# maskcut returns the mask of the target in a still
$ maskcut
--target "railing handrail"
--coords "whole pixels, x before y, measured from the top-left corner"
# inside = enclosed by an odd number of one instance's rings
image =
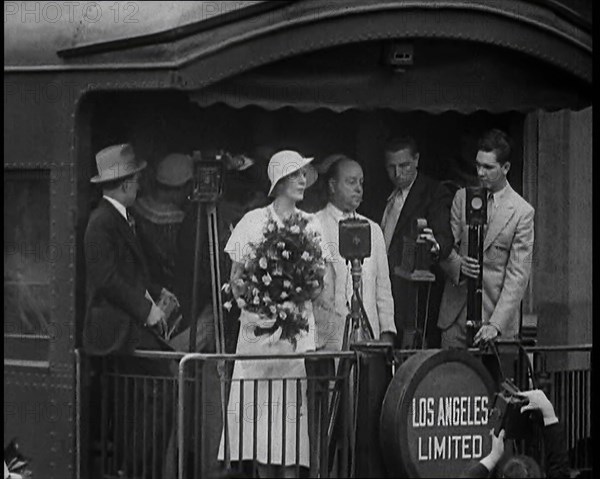
[[[269,359],[294,359],[307,358],[311,359],[340,358],[347,358],[356,356],[353,351],[313,351],[300,353],[286,354],[263,354],[259,355],[239,354],[194,353],[184,352],[175,352],[155,351],[137,350],[130,355],[135,357],[154,358],[172,359],[181,360],[189,356],[191,356],[196,359],[222,360]]]
[[[260,355],[243,355],[230,353],[226,354],[204,353],[196,353],[173,351],[164,351],[136,350],[130,355],[136,357],[169,359],[181,361],[185,356],[192,355],[199,359],[225,360],[248,359],[261,359],[312,358],[316,359],[333,358],[353,357],[356,353],[353,351],[314,351],[299,353],[288,354]],[[499,347],[508,346],[517,346],[521,344],[523,348],[526,352],[591,352],[594,344],[590,343],[563,345],[524,345],[518,341],[499,341],[496,343]],[[390,346],[374,343],[372,344],[366,344],[356,350],[370,350],[375,351],[384,349],[387,350]],[[397,354],[412,354],[423,351],[422,349],[394,349],[393,352]],[[470,348],[468,351],[475,354],[483,352],[478,348]],[[80,347],[75,349],[76,354],[86,354]]]

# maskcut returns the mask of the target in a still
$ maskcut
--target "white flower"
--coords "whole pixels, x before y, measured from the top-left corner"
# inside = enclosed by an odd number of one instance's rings
[[[237,305],[240,309],[243,309],[246,305],[246,303],[244,299],[240,298],[239,297],[236,301]]]
[[[282,256],[287,259],[289,259],[291,254],[290,251],[286,250],[285,249],[282,253]]]
[[[258,283],[258,280],[256,276],[257,275],[252,275],[251,278],[252,282],[256,283],[257,281]]]
[[[285,309],[290,310],[294,310],[296,307],[296,305],[291,301],[287,301],[282,304],[282,308]]]
[[[229,292],[231,288],[229,283],[225,283],[221,288],[223,292],[228,293],[230,293]]]
[[[283,320],[285,320],[287,316],[287,313],[284,311],[280,311],[279,313],[279,317]]]
[[[285,247],[285,242],[281,241],[280,240],[277,244],[277,247],[281,249],[284,249]]]
[[[267,274],[262,277],[263,284],[264,283],[267,287],[270,284],[272,280],[270,275],[268,274]]]
[[[253,304],[257,305],[260,304],[260,300],[259,296],[255,296],[253,300]]]
[[[275,315],[277,311],[277,308],[273,305],[272,304],[269,308],[272,314]]]
[[[292,233],[297,234],[301,231],[300,230],[299,226],[295,225],[291,227],[290,230]]]
[[[283,291],[280,296],[283,299],[287,298],[289,296],[287,292]]]
[[[305,252],[302,253],[301,258],[303,260],[308,261],[312,258],[311,257],[310,253],[309,253],[305,251]]]
[[[228,301],[224,303],[223,306],[227,311],[230,311],[233,305],[231,301]]]
[[[290,281],[286,279],[286,280],[283,281],[283,287],[287,289],[291,288],[291,286],[292,286]]]
[[[268,293],[265,293],[263,297],[263,301],[266,305],[267,304],[271,302],[271,299]]]
[[[275,225],[272,223],[270,223],[267,225],[267,229],[269,232],[273,232],[275,229]]]
[[[261,257],[259,261],[259,265],[262,269],[266,269],[268,265],[267,259],[265,257]]]
[[[295,288],[295,291],[298,293],[300,293],[302,290],[303,289],[299,286]]]

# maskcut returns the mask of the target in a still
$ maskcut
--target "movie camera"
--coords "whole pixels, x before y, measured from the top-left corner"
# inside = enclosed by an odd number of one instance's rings
[[[404,236],[403,241],[402,257],[401,264],[397,271],[400,276],[411,281],[422,281],[429,282],[435,281],[435,276],[431,271],[431,266],[433,265],[436,253],[432,253],[432,243],[423,237],[428,226],[427,220],[423,218],[416,218],[412,225],[408,236]]]
[[[496,393],[492,407],[490,410],[490,421],[494,428],[494,433],[497,438],[503,428],[505,431],[505,439],[518,440],[525,439],[532,435],[533,431],[533,422],[537,417],[535,413],[530,411],[522,413],[521,408],[529,403],[528,399],[520,397],[520,391],[510,379],[506,379],[502,382],[500,391]]]

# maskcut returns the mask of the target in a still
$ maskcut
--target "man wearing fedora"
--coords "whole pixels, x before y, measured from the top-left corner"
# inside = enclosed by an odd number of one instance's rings
[[[155,377],[172,375],[169,365],[164,362],[127,356],[136,349],[163,350],[170,349],[156,331],[164,321],[164,312],[154,303],[161,295],[170,294],[151,282],[145,260],[128,210],[134,202],[138,193],[140,172],[146,167],[146,161],[138,162],[130,144],[108,146],[96,155],[98,174],[90,180],[102,188],[103,196],[98,206],[91,214],[85,234],[84,243],[86,266],[86,310],[83,334],[83,347],[88,354],[99,356],[114,355],[117,369],[123,374]],[[163,398],[152,386],[145,388],[139,378],[130,390],[131,396],[118,398],[121,403],[126,403],[134,421],[135,447],[133,451],[115,451],[125,455],[117,460],[126,465],[128,477],[133,477],[133,469],[142,470],[143,464],[150,475],[154,469],[160,476],[162,451],[152,449],[152,443],[162,444],[167,431],[162,431],[162,416],[153,421],[150,413],[142,418],[143,405],[155,403],[162,412],[162,401],[168,402],[168,398]],[[157,437],[144,449],[142,437]],[[116,418],[120,424],[131,424],[132,417]],[[133,388],[137,390],[138,401],[134,402]],[[170,408],[171,404],[166,404],[166,411]]]

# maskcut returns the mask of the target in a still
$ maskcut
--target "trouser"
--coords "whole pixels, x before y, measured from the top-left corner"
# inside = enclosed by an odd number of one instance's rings
[[[415,347],[421,347],[422,342],[421,331],[425,336],[425,348],[438,348],[440,344],[440,332],[437,323],[444,286],[444,282],[438,279],[432,283],[410,281],[404,278],[393,275],[391,281],[394,300],[394,315],[397,332],[394,348],[403,349],[411,349]]]
[[[515,379],[515,362],[517,358],[515,351],[507,351],[503,353],[501,349],[497,358],[488,348],[487,353],[482,355],[482,361],[490,373],[498,389],[505,378]],[[467,349],[467,338],[466,321],[463,314],[449,327],[442,331],[441,345],[443,349]]]

